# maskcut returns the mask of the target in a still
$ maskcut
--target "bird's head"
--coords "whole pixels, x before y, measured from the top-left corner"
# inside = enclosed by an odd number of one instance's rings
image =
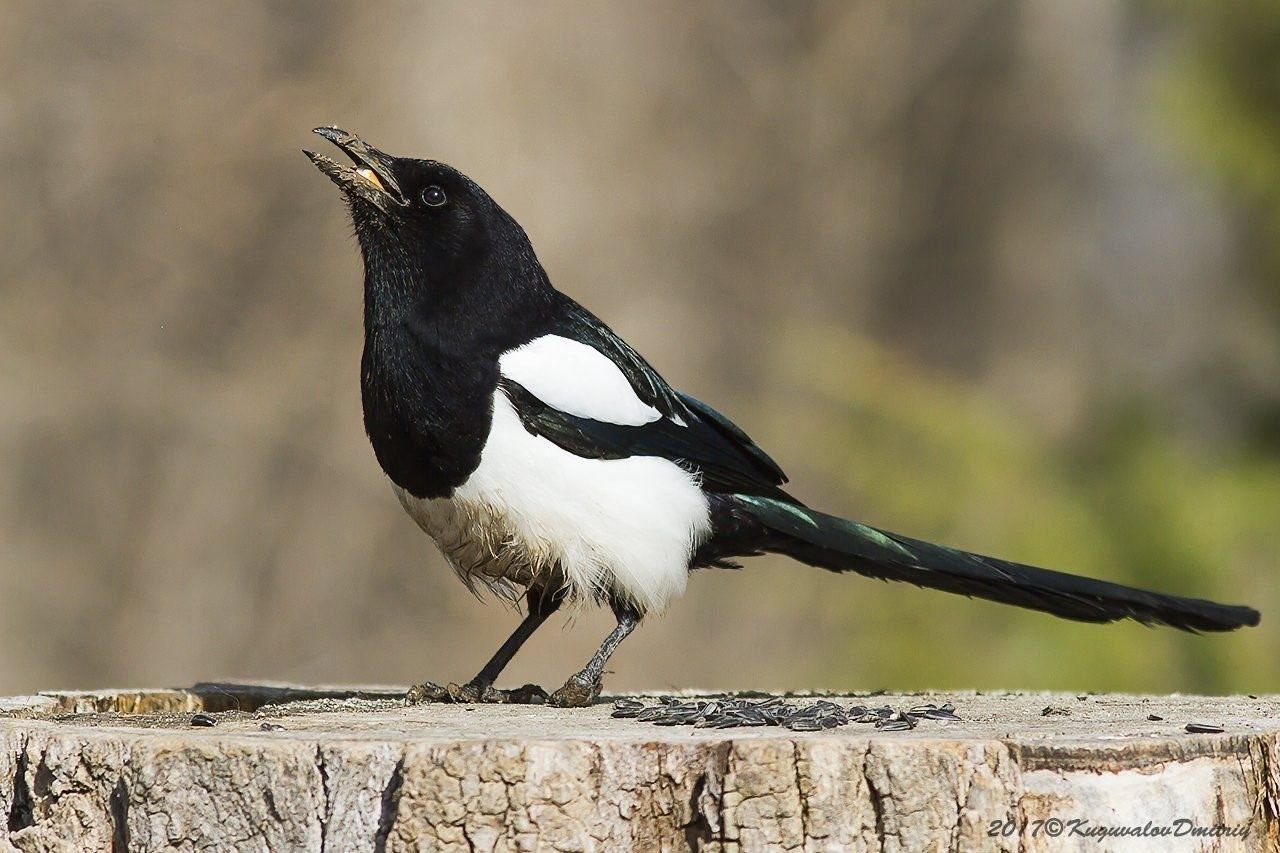
[[[406,263],[430,278],[455,274],[462,267],[483,259],[494,246],[512,242],[511,225],[525,239],[519,228],[480,187],[456,169],[437,161],[390,156],[351,133],[335,127],[320,127],[313,131],[335,144],[353,163],[347,166],[308,150],[303,153],[342,190],[349,206],[356,233],[368,266],[372,263]]]

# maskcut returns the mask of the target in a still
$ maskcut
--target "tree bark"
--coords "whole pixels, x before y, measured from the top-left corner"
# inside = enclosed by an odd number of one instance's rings
[[[962,722],[921,721],[912,732],[882,732],[862,723],[814,734],[769,727],[721,730],[659,727],[610,717],[609,704],[576,711],[524,706],[404,705],[394,690],[342,690],[207,684],[184,690],[54,693],[0,700],[0,822],[0,851],[181,851],[620,850],[863,850],[872,851],[1164,849],[1227,850],[1276,849],[1280,781],[1280,698],[967,693],[832,697],[839,702],[907,708],[925,702],[953,702]],[[1188,734],[1189,722],[1219,723],[1222,734]],[[1112,841],[1080,833],[1147,832]],[[210,713],[217,725],[192,727],[196,712]]]

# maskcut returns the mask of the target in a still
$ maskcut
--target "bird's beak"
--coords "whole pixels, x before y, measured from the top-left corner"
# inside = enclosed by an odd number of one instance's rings
[[[353,166],[345,166],[323,156],[304,149],[304,153],[350,198],[366,201],[387,212],[391,205],[405,206],[406,202],[390,167],[394,159],[368,144],[353,134],[336,127],[316,127],[313,132],[328,139],[352,160]]]

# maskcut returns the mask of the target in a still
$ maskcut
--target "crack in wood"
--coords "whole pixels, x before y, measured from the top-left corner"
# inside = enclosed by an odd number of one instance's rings
[[[385,853],[389,836],[397,819],[404,780],[404,773],[405,761],[402,755],[393,770],[381,797],[381,808],[374,843],[374,853]]]
[[[12,805],[7,820],[8,832],[13,833],[34,825],[33,800],[32,793],[26,779],[28,764],[27,745],[24,741],[16,756],[15,769],[12,785]]]

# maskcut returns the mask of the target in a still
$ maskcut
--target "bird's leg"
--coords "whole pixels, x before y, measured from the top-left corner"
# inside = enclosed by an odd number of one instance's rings
[[[611,656],[620,644],[639,624],[641,617],[630,605],[615,600],[610,602],[618,624],[607,637],[584,668],[572,676],[550,696],[550,704],[560,707],[584,707],[591,704],[601,693],[603,669]]]
[[[527,615],[477,675],[464,685],[451,684],[443,688],[430,682],[412,688],[407,696],[411,703],[434,701],[477,702],[508,702],[534,704],[546,701],[546,692],[533,683],[510,691],[495,690],[493,683],[517,652],[535,631],[559,608],[565,596],[561,588],[531,587],[526,594]]]

